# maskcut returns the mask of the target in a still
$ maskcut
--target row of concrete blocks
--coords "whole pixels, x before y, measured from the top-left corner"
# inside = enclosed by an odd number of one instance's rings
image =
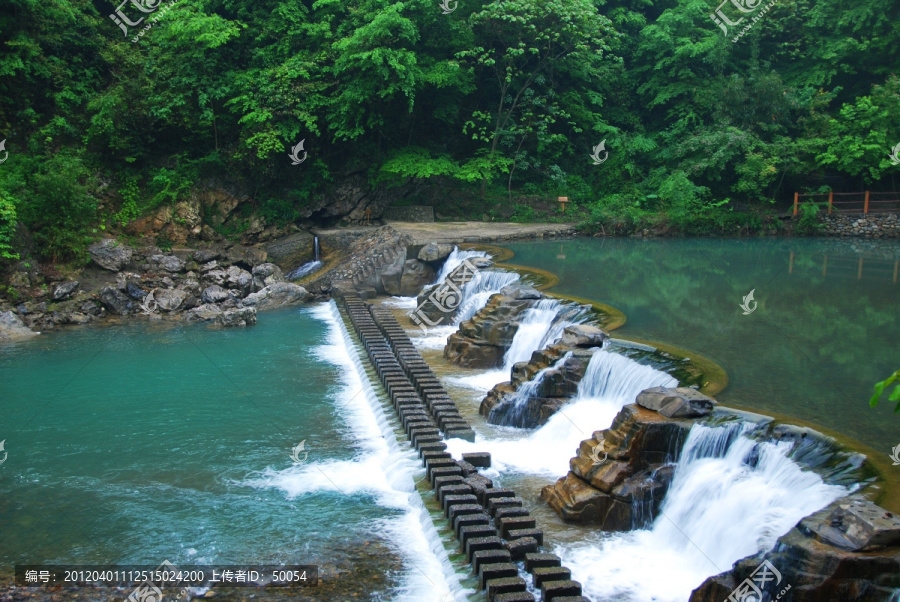
[[[422,386],[417,389],[401,366],[387,340],[376,325],[365,303],[353,297],[344,298],[343,303],[358,336],[366,348],[367,354],[399,415],[403,420],[404,427],[414,442],[442,441],[441,430],[448,437],[461,437],[474,440],[474,434],[467,422],[461,416],[452,400],[439,396],[422,378]]]
[[[421,398],[404,391],[393,376],[392,366],[406,361],[411,368],[416,367],[415,358],[408,354],[394,364],[384,352],[384,340],[394,340],[390,355],[407,350],[404,345],[405,332],[397,332],[382,313],[353,298],[345,298],[344,306],[357,333],[387,389],[404,429],[423,462],[428,479],[460,544],[460,551],[465,554],[489,600],[496,602],[533,602],[535,598],[518,572],[516,561],[524,561],[525,568],[532,576],[534,587],[541,589],[541,600],[557,602],[587,602],[587,598],[581,596],[581,584],[570,579],[572,571],[562,566],[558,556],[539,552],[544,536],[513,490],[493,487],[492,481],[476,472],[478,468],[490,467],[490,453],[464,453],[462,461],[456,461],[446,450],[446,444],[433,433],[433,422],[425,411]],[[377,330],[372,328],[372,314],[380,324]],[[427,407],[441,411],[440,404],[436,402]],[[445,415],[437,414],[440,424],[452,426],[442,420]]]
[[[405,331],[388,309],[371,307],[370,310],[377,325],[386,338],[405,372],[430,410],[438,406],[451,406],[455,408],[455,404],[445,390],[439,380],[414,346]],[[474,432],[465,420],[457,422],[453,432],[446,437],[458,437],[474,442]]]

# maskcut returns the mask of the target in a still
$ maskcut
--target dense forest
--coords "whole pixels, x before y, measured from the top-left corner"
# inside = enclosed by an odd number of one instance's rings
[[[656,224],[684,232],[738,232],[763,228],[796,191],[894,189],[896,169],[888,153],[900,142],[900,83],[895,52],[900,41],[900,4],[892,0],[847,3],[831,0],[732,0],[716,6],[713,0],[259,0],[129,0],[118,5],[100,0],[6,0],[0,9],[0,175],[0,255],[10,260],[24,231],[41,258],[79,262],[89,241],[214,182],[238,187],[254,200],[250,211],[272,223],[293,223],[310,201],[351,174],[364,174],[368,186],[389,188],[415,179],[445,193],[444,213],[471,218],[543,219],[532,200],[566,195],[587,227],[606,230]]]

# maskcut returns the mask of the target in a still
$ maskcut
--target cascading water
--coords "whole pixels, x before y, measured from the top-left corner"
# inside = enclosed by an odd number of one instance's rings
[[[319,237],[315,235],[314,240],[314,260],[306,263],[296,268],[287,274],[286,279],[289,280],[294,280],[307,275],[319,269],[324,264],[320,259]]]
[[[665,373],[620,355],[597,349],[589,362],[575,398],[552,416],[544,425],[525,437],[513,439],[507,437],[521,437],[521,430],[499,427],[495,432],[497,436],[486,440],[476,437],[476,443],[471,443],[455,439],[448,443],[448,450],[455,454],[472,451],[491,451],[493,465],[500,471],[560,476],[568,472],[570,459],[581,441],[590,437],[593,431],[607,428],[621,408],[634,401],[639,391],[656,386],[677,387],[677,379]]]
[[[559,339],[566,327],[583,320],[582,308],[566,305],[554,299],[541,299],[525,311],[509,347],[504,355],[503,367],[473,376],[453,379],[453,382],[478,390],[487,391],[500,382],[509,380],[512,368],[516,363],[529,360],[534,352]]]
[[[478,270],[472,280],[463,285],[460,304],[451,324],[429,328],[424,336],[420,336],[412,339],[419,348],[442,348],[446,345],[447,337],[456,331],[461,323],[471,317],[487,304],[488,299],[505,287],[516,282],[521,278],[517,273],[494,270]],[[454,259],[457,267],[466,257],[460,259]],[[477,252],[463,251],[459,253],[477,253]],[[448,270],[447,275],[453,270]]]
[[[245,480],[244,485],[261,488],[279,488],[292,498],[320,490],[336,490],[347,496],[372,496],[379,505],[397,510],[397,516],[373,522],[373,532],[387,538],[405,559],[405,573],[399,591],[393,592],[392,599],[416,602],[423,600],[465,600],[470,591],[462,588],[438,533],[414,485],[415,479],[421,478],[422,469],[413,452],[402,449],[368,378],[362,361],[333,301],[314,307],[313,314],[329,325],[329,341],[315,352],[338,368],[345,385],[337,400],[337,411],[346,417],[349,427],[358,438],[358,451],[351,460],[312,461],[280,470],[269,468]]]
[[[778,537],[790,530],[801,518],[819,510],[849,491],[843,487],[827,484],[816,473],[804,469],[788,456],[792,445],[786,442],[756,441],[750,435],[757,425],[734,423],[721,427],[693,426],[677,463],[672,483],[660,512],[650,529],[559,547],[556,551],[584,587],[584,594],[596,600],[683,602],[705,578],[729,569],[736,560],[773,548]],[[647,567],[653,567],[654,579],[647,579]]]
[[[496,406],[491,413],[489,423],[506,426],[521,426],[523,421],[525,411],[529,401],[536,397],[545,377],[548,372],[558,369],[572,356],[572,352],[567,352],[552,365],[539,371],[533,379],[520,385],[515,394],[504,406],[502,413],[497,410],[502,406]]]
[[[457,268],[466,260],[474,258],[488,258],[488,254],[482,251],[462,250],[455,246],[453,250],[445,261],[434,283],[441,283]]]

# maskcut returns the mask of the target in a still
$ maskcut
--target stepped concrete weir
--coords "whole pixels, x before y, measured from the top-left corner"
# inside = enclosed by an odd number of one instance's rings
[[[465,453],[458,462],[448,453],[444,438],[461,438],[474,442],[474,433],[425,361],[411,343],[405,332],[389,310],[370,306],[357,293],[348,291],[337,298],[339,311],[353,328],[383,386],[412,445],[416,449],[426,471],[426,478],[459,544],[459,548],[489,599],[498,602],[534,602],[539,599],[549,601],[590,602],[582,593],[581,583],[571,580],[571,570],[561,566],[560,558],[543,550],[544,535],[512,489],[494,487],[491,479],[479,474],[479,468],[490,468],[490,454],[479,452]],[[533,593],[522,574],[530,573]]]

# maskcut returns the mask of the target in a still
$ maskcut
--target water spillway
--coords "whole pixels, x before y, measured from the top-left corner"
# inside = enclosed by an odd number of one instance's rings
[[[597,535],[587,541],[559,546],[556,551],[572,568],[574,577],[585,583],[585,594],[596,600],[683,602],[705,578],[727,570],[739,559],[772,548],[778,537],[790,530],[800,519],[822,508],[848,492],[846,487],[825,483],[819,475],[790,458],[791,443],[756,440],[753,436],[756,425],[738,422],[715,428],[698,424],[692,427],[676,465],[672,484],[657,516],[649,529],[603,537]],[[653,567],[654,579],[648,579],[647,567]]]
[[[521,437],[521,431],[511,434],[507,429],[496,430],[485,440],[477,439],[475,445],[454,441],[450,444],[455,453],[477,448],[491,452],[497,469],[520,473],[543,474],[550,476],[564,475],[569,470],[569,461],[581,441],[590,437],[593,431],[608,427],[621,408],[634,401],[639,391],[656,386],[677,386],[677,380],[670,375],[620,355],[600,349],[595,352],[589,363],[575,398],[557,412],[542,426]]]

